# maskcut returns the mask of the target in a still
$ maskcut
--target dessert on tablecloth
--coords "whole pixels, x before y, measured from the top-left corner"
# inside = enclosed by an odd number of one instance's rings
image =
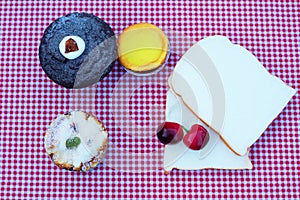
[[[211,36],[200,41],[190,48],[182,57],[176,65],[168,81],[169,88],[166,104],[166,122],[159,126],[157,132],[158,140],[165,145],[164,160],[164,170],[169,173],[173,168],[184,169],[203,169],[207,168],[228,169],[252,169],[252,164],[249,158],[249,148],[262,134],[268,126],[284,108],[295,93],[295,90],[288,86],[275,76],[271,75],[255,57],[243,47],[231,43],[225,36]],[[158,72],[164,65],[168,58],[169,42],[164,32],[154,25],[146,23],[133,24],[125,29],[119,36],[117,42],[113,30],[103,21],[94,15],[83,13],[72,13],[56,20],[46,29],[40,45],[39,55],[43,70],[55,82],[67,88],[82,88],[91,85],[104,78],[111,70],[117,57],[128,72],[137,75],[148,75]],[[82,111],[73,111],[57,117],[46,131],[45,144],[46,151],[56,165],[65,169],[79,171],[87,171],[97,166],[103,160],[107,146],[107,139],[108,135],[102,123],[90,114]]]
[[[103,124],[94,116],[88,113],[81,111],[72,111],[58,116],[50,125],[46,132],[45,139],[45,146],[46,152],[54,163],[61,168],[74,171],[87,171],[93,169],[100,163],[102,163],[107,149],[108,138],[108,134]]]
[[[75,12],[62,17],[51,23],[46,29],[42,38],[39,49],[39,57],[41,65],[48,77],[56,83],[66,88],[81,88],[89,86],[104,78],[112,69],[117,58],[117,48],[115,35],[111,27],[105,22],[99,18],[91,14]]]
[[[118,53],[120,62],[129,73],[136,75],[150,75],[157,72],[163,68],[164,64],[168,58],[168,54],[169,42],[167,37],[161,29],[156,26],[152,24],[146,23],[138,23],[130,26],[123,30],[123,32],[119,35],[117,43],[118,43]]]

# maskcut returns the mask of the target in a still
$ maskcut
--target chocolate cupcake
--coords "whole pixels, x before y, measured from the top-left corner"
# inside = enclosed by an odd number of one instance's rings
[[[115,34],[109,25],[99,18],[91,14],[75,12],[59,18],[49,25],[45,31],[39,48],[39,58],[43,69],[49,78],[51,79],[56,83],[67,88],[81,88],[89,86],[101,80],[111,71],[117,57],[117,47]]]

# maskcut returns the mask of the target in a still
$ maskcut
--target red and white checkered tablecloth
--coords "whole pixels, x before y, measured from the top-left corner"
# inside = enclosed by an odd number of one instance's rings
[[[254,166],[254,170],[204,170],[190,171],[174,170],[166,176],[161,167],[163,147],[153,135],[133,135],[131,123],[141,128],[137,132],[150,131],[154,128],[147,123],[152,120],[156,123],[163,120],[163,110],[167,89],[166,78],[188,45],[184,42],[195,42],[205,37],[217,34],[226,36],[232,41],[245,47],[255,55],[271,73],[279,77],[295,89],[300,90],[300,1],[213,1],[181,1],[177,2],[165,1],[122,2],[88,1],[30,1],[0,1],[0,90],[0,198],[5,199],[300,199],[300,147],[299,134],[300,106],[299,93],[296,94],[283,112],[274,121],[259,140],[251,147],[250,156]],[[165,70],[155,77],[140,78],[127,75],[118,62],[108,77],[89,90],[94,94],[92,111],[103,121],[109,132],[110,148],[105,163],[89,173],[70,172],[60,169],[54,165],[46,154],[44,148],[44,134],[47,127],[56,116],[75,107],[73,99],[76,92],[62,88],[48,79],[40,66],[38,56],[38,46],[44,30],[52,21],[61,16],[74,11],[87,12],[98,16],[108,22],[117,34],[130,24],[141,22],[149,22],[175,34],[170,37],[172,51]],[[128,99],[128,103],[125,115],[122,102]]]

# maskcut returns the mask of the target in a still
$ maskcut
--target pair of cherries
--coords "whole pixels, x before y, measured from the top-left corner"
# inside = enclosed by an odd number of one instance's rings
[[[207,143],[209,139],[209,135],[207,130],[202,126],[198,124],[194,124],[191,128],[192,129],[188,130],[184,127],[177,123],[173,122],[165,122],[161,124],[160,124],[157,130],[157,136],[160,142],[164,144],[175,144],[179,142],[183,139],[184,144],[188,147],[193,150],[199,150],[203,148]],[[184,133],[184,129],[187,133],[185,136]]]

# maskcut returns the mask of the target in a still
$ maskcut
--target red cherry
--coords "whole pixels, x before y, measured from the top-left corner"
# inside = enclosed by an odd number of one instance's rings
[[[202,126],[197,124],[194,124],[191,128],[189,132],[184,136],[183,141],[186,146],[193,150],[199,150],[203,148],[207,143],[209,139],[209,135],[207,130]]]
[[[161,124],[160,124],[157,130],[157,136],[160,142],[164,144],[175,144],[182,140],[183,136],[183,131],[182,127],[178,124],[174,122],[165,122]]]

